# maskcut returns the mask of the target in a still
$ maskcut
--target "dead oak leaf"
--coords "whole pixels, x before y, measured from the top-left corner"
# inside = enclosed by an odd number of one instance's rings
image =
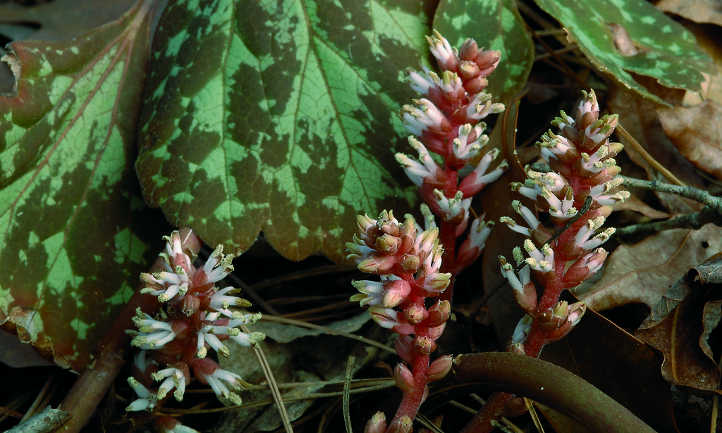
[[[718,179],[722,179],[722,105],[714,101],[707,100],[698,105],[689,107],[658,108],[657,112],[663,128],[670,139],[685,157],[701,170],[713,175]]]
[[[662,0],[655,5],[660,10],[684,17],[690,20],[701,23],[710,23],[722,26],[722,4],[717,0]]]
[[[683,276],[689,269],[705,260],[722,249],[722,228],[709,224],[698,230],[679,229],[664,231],[633,245],[623,245],[616,249],[610,256],[601,279],[587,291],[579,296],[590,308],[599,311],[631,303],[644,303],[653,309],[673,284]]]

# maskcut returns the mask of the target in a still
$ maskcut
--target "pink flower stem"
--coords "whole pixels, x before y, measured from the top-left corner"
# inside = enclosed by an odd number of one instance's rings
[[[406,415],[413,420],[417,413],[424,397],[424,391],[428,383],[427,371],[429,366],[429,362],[430,358],[428,354],[419,354],[415,355],[413,360],[412,371],[414,379],[414,388],[409,392],[405,392],[401,402],[394,417],[394,421]]]
[[[441,271],[444,272],[448,272],[452,274],[449,284],[444,292],[440,295],[440,299],[443,300],[452,301],[455,278],[457,273],[455,255],[456,257],[456,229],[458,225],[443,221],[441,222],[439,238],[444,248],[444,253]]]

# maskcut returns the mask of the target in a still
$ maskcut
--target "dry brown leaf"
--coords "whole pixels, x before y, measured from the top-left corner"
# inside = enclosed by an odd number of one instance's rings
[[[599,311],[631,303],[644,303],[653,309],[668,291],[689,269],[722,250],[722,228],[708,224],[698,230],[678,229],[661,232],[633,245],[622,245],[611,254],[600,280],[579,297],[590,307]]]
[[[702,322],[698,319],[703,315],[703,303],[699,301],[700,293],[693,292],[668,316],[662,322],[651,328],[638,330],[636,334],[641,339],[657,349],[663,352],[665,359],[661,368],[663,377],[673,383],[702,390],[716,390],[720,382],[720,372],[715,362],[703,352],[700,343],[704,335]],[[717,305],[717,322],[719,319],[719,305]]]
[[[699,187],[703,185],[703,180],[696,171],[695,167],[681,155],[679,151],[666,135],[660,124],[656,110],[659,105],[622,88],[616,86],[611,88],[608,101],[608,111],[619,115],[620,122],[625,128],[646,150],[656,160],[687,184]],[[665,207],[672,213],[687,213],[699,210],[701,206],[697,203],[672,194],[660,193],[655,193]],[[648,88],[660,97],[675,105],[680,104],[684,91],[663,88],[648,80],[642,80]],[[625,151],[632,161],[644,169],[648,178],[666,181],[628,143],[624,142],[625,146]]]
[[[714,362],[714,355],[709,343],[709,338],[712,331],[718,326],[720,321],[722,318],[722,300],[718,300],[714,301],[710,301],[705,303],[702,314],[702,322],[703,330],[699,338],[699,346],[708,358]]]
[[[653,208],[641,200],[633,193],[627,200],[616,202],[613,207],[613,211],[622,211],[624,210],[636,212],[650,219],[663,219],[671,216],[667,213]]]
[[[697,167],[721,180],[722,178],[722,106],[715,101],[707,100],[698,105],[690,107],[683,107],[679,106],[670,108],[662,107],[658,108],[657,112],[663,128],[667,135],[683,155]]]
[[[662,0],[655,5],[662,11],[678,15],[693,21],[700,23],[709,23],[722,25],[722,3],[718,0]]]

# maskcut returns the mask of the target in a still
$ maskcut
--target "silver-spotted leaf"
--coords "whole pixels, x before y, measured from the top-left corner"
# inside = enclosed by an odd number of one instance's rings
[[[609,73],[625,86],[652,100],[663,103],[661,99],[649,92],[633,78],[632,73],[653,77],[661,84],[667,87],[688,89],[698,91],[703,80],[702,72],[708,72],[712,65],[711,60],[698,46],[693,35],[682,26],[644,0],[536,0],[537,4],[561,23],[585,55],[601,70]]]
[[[423,3],[415,0],[197,1],[174,1],[164,12],[155,35],[151,69],[140,127],[141,152],[136,166],[147,202],[161,208],[171,223],[189,225],[209,244],[223,243],[236,250],[250,247],[261,230],[274,248],[289,259],[300,259],[318,251],[338,261],[344,244],[351,236],[356,213],[373,213],[382,208],[408,209],[415,196],[393,158],[393,148],[405,135],[397,112],[412,95],[403,80],[406,67],[417,67],[427,51],[424,35],[430,33]]]
[[[112,319],[112,315],[130,296],[139,271],[150,261],[141,231],[147,222],[140,219],[143,204],[133,169],[135,154],[135,129],[148,50],[148,29],[151,1],[143,0],[118,20],[71,41],[59,43],[37,42],[12,43],[11,54],[5,57],[16,77],[16,94],[0,98],[0,323],[17,330],[20,337],[53,354],[58,364],[78,370],[85,366],[96,343]]]
[[[467,38],[474,38],[481,48],[499,50],[502,54],[501,60],[496,70],[489,78],[488,90],[496,99],[508,103],[512,97],[524,87],[532,66],[534,57],[534,47],[530,36],[513,0],[474,0],[470,1],[450,0],[441,0],[435,13],[433,24],[436,29],[449,40],[452,46],[458,47]]]

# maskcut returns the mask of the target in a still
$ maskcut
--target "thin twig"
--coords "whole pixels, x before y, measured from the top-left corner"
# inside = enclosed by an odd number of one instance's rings
[[[525,397],[524,396],[523,400],[526,407],[532,419],[533,424],[539,433],[545,433],[543,426],[535,409],[531,400]]]
[[[276,406],[286,433],[293,433],[293,429],[283,401],[283,399],[274,376],[264,352],[259,344],[254,344],[253,349],[263,370]],[[246,333],[251,333],[246,326],[241,326],[242,331]]]
[[[642,158],[661,174],[673,183],[682,186],[686,185],[647,152],[645,148],[623,127],[621,123],[618,123],[616,127],[617,132],[627,143],[629,145],[642,156]]]
[[[274,403],[273,399],[263,399],[239,405],[196,410],[190,409],[183,409],[165,408],[159,414],[177,415],[192,414],[205,414],[223,412],[238,409],[248,409],[266,406]],[[282,398],[285,403],[291,402],[343,396],[340,390],[339,392],[331,392],[311,393],[299,396],[286,396]],[[391,380],[387,384],[351,389],[350,394],[369,392],[390,388],[395,386],[395,382]]]
[[[435,433],[444,433],[444,431],[439,427],[434,424],[429,418],[422,414],[418,413],[416,414],[415,420],[421,424],[426,428],[432,432]]]
[[[705,206],[701,211],[693,213],[680,215],[664,220],[631,225],[616,229],[615,236],[622,238],[627,238],[633,236],[643,236],[671,229],[682,228],[698,229],[708,223],[714,223],[719,226],[722,226],[722,217],[716,210],[709,206]]]
[[[334,385],[343,385],[345,381],[343,380],[330,380],[326,381],[291,382],[277,383],[279,389],[310,387],[322,387]],[[389,383],[393,383],[393,379],[387,378],[368,378],[366,379],[354,379],[350,381],[351,387],[355,388],[366,386],[384,385]],[[185,394],[197,394],[214,393],[213,389],[204,388],[185,390]],[[263,385],[255,385],[251,384],[245,386],[244,389],[249,390],[254,390],[267,389],[267,386]]]
[[[6,433],[50,433],[59,428],[70,419],[70,413],[58,409],[54,409],[49,406],[43,410],[14,427],[6,431]]]
[[[572,51],[578,48],[576,45],[568,45],[568,46],[555,50],[551,52],[547,52],[539,55],[535,57],[534,62],[535,62],[552,57],[556,57],[557,55]]]
[[[309,323],[304,321],[269,315],[265,315],[260,319],[263,321],[289,324],[321,331],[327,334],[341,336],[361,342],[371,346],[373,346],[391,353],[396,353],[394,349],[388,346],[373,340],[343,331],[335,330],[331,328],[320,325]]]
[[[350,384],[352,379],[353,371],[353,367],[355,363],[355,356],[349,356],[347,361],[345,374],[344,381],[342,401],[342,408],[345,427],[347,433],[353,433],[350,415]]]
[[[675,185],[659,182],[655,180],[650,181],[622,176],[625,186],[633,187],[652,190],[660,192],[676,194],[694,200],[711,207],[722,215],[722,197],[713,196],[713,195],[704,190],[690,186],[685,186]]]

